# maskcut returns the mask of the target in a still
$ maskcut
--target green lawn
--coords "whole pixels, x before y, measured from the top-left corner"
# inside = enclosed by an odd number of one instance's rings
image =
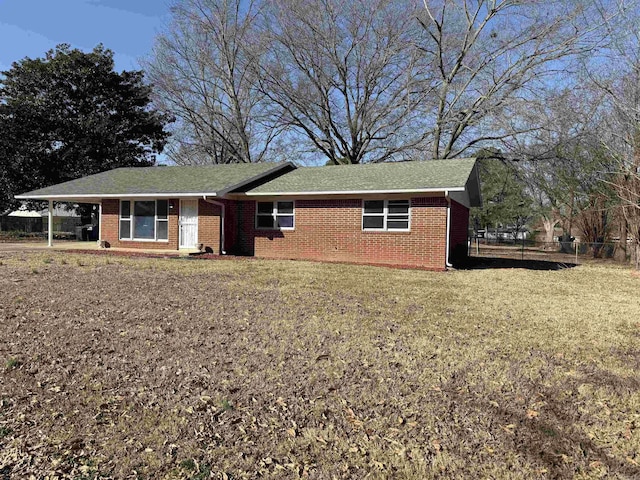
[[[192,261],[42,253],[0,254],[0,478],[44,478],[243,478],[413,478],[640,478],[640,279],[628,269],[594,264],[556,271],[497,269],[440,273],[333,264],[254,260]]]

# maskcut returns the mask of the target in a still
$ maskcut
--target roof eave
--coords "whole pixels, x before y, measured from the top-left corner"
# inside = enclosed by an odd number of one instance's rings
[[[380,189],[362,190],[346,190],[342,191],[338,190],[332,191],[285,191],[263,192],[247,192],[236,194],[249,197],[274,196],[315,196],[338,195],[352,195],[375,194],[400,194],[423,193],[443,193],[449,191],[464,191],[466,187],[440,187],[436,188],[410,189],[390,189],[384,190]]]
[[[186,192],[182,193],[170,192],[159,192],[157,193],[144,193],[132,194],[128,193],[112,194],[48,194],[29,195],[31,194],[16,195],[14,198],[20,200],[50,200],[64,202],[77,202],[84,203],[81,201],[108,199],[131,198],[199,198],[205,196],[210,197],[214,197],[218,196],[216,192]]]

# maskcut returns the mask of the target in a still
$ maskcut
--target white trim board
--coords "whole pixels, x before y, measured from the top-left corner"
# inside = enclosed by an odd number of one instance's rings
[[[466,187],[454,187],[450,188],[435,188],[413,189],[379,190],[364,190],[342,191],[310,191],[288,192],[255,192],[237,193],[233,195],[252,197],[255,196],[315,196],[321,195],[325,196],[332,195],[340,195],[391,194],[435,193],[455,192],[456,191],[463,192]]]
[[[203,196],[216,197],[216,193],[163,193],[155,193],[133,194],[126,193],[118,194],[82,194],[60,195],[46,195],[26,196],[18,195],[13,198],[20,199],[51,199],[56,200],[62,198],[80,198],[103,199],[117,199],[138,198],[163,199],[187,197],[192,198],[199,198]]]

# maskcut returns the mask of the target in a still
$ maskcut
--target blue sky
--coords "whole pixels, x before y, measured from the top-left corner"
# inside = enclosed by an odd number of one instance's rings
[[[46,51],[61,43],[67,43],[84,51],[89,51],[99,43],[115,52],[116,71],[139,69],[138,60],[150,54],[155,36],[169,21],[169,0],[0,0],[0,71],[10,69],[12,62],[28,57],[34,58],[43,56]]]

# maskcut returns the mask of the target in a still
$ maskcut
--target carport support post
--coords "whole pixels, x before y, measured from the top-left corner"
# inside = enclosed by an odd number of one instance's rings
[[[53,201],[49,199],[48,208],[48,247],[52,247],[53,245]]]

